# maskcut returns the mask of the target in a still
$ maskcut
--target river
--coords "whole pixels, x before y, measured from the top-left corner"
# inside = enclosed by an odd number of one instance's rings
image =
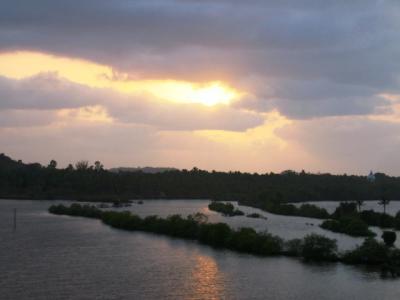
[[[0,200],[0,299],[190,299],[322,299],[400,299],[400,285],[398,280],[381,279],[378,273],[362,268],[337,264],[307,264],[295,259],[284,257],[260,257],[223,250],[218,250],[192,242],[139,232],[128,232],[111,228],[97,220],[75,217],[50,215],[46,210],[51,204],[60,202]],[[263,213],[267,220],[238,217],[226,218],[208,210],[206,200],[146,200],[143,205],[135,204],[128,209],[142,216],[156,214],[164,217],[175,212],[184,215],[197,212],[205,213],[211,222],[223,221],[234,227],[251,226],[259,230],[267,230],[284,238],[299,237],[311,232],[317,232],[337,239],[341,249],[350,248],[362,240],[333,233],[318,228],[316,220],[296,217],[286,217]],[[17,230],[13,230],[13,208],[17,208]],[[259,211],[251,208],[239,207],[247,212]]]

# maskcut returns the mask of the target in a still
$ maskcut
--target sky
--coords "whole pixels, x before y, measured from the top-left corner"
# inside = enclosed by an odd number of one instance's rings
[[[46,164],[52,159],[56,159],[61,167],[79,160],[100,161],[107,167],[130,166],[159,166],[191,169],[195,166],[207,170],[237,170],[249,172],[278,172],[289,169],[300,171],[363,174],[372,170],[400,176],[400,0],[343,0],[329,1],[311,0],[249,1],[231,0],[113,0],[2,0],[0,4],[0,151],[16,159]]]

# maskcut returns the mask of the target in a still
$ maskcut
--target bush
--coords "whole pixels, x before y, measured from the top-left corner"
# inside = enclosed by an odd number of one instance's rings
[[[337,219],[339,219],[345,217],[351,217],[355,215],[357,215],[357,204],[353,202],[341,202],[332,215],[332,218]]]
[[[233,233],[230,245],[231,247],[232,248],[238,251],[247,252],[258,252],[258,249],[257,249],[259,245],[258,240],[258,235],[256,231],[252,228],[244,227],[246,228],[241,228]]]
[[[364,240],[363,244],[359,246],[355,249],[347,252],[343,255],[343,261],[347,263],[354,264],[381,264],[388,261],[389,256],[389,252],[387,247],[382,243],[380,243],[373,238],[368,238]]]
[[[301,239],[295,238],[297,239],[292,239],[287,241],[284,245],[286,254],[290,256],[301,256],[303,249],[303,240]]]
[[[203,243],[213,246],[218,247],[226,247],[230,241],[232,236],[232,230],[227,224],[223,223],[217,223],[215,224],[202,224],[199,229],[199,240]]]
[[[367,224],[370,226],[385,227],[383,228],[394,227],[396,224],[396,219],[392,216],[385,214],[373,211],[374,210],[364,210],[359,214],[361,219]],[[399,216],[399,226],[400,224],[400,214]]]
[[[222,213],[225,216],[237,216],[244,215],[244,212],[234,208],[234,206],[230,203],[226,203],[214,201],[212,201],[208,206],[208,207],[210,210]]]
[[[320,261],[332,261],[337,259],[337,245],[336,241],[316,234],[310,234],[304,238],[302,250],[301,254],[303,258],[307,260]]]
[[[329,213],[324,209],[312,204],[302,204],[299,208],[292,204],[282,204],[278,202],[267,201],[263,208],[265,210],[271,213],[282,215],[294,216],[298,216],[311,218],[315,218],[322,219],[329,218]]]
[[[258,240],[259,247],[256,249],[256,253],[263,255],[277,255],[281,253],[282,253],[284,242],[280,237],[276,236],[274,236],[266,232],[262,233],[259,233]]]
[[[358,218],[356,217],[344,217],[337,220],[327,220],[323,222],[320,226],[321,228],[335,232],[347,234],[353,236],[375,236],[375,233],[368,229],[368,225]]]
[[[315,205],[309,204],[302,204],[299,209],[299,215],[305,217],[317,218],[322,219],[329,218],[330,215],[329,214],[324,208],[321,208]]]
[[[382,239],[383,239],[385,244],[388,246],[393,246],[395,242],[397,237],[395,232],[391,231],[384,231],[382,235]]]

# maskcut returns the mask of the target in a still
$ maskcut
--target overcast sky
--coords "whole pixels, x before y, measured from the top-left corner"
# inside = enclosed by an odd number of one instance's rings
[[[261,1],[195,0],[86,0],[2,0],[0,4],[0,152],[28,162],[38,161],[44,164],[55,158],[61,166],[82,159],[102,161],[106,167],[127,166],[163,166],[258,172],[281,171],[287,169],[321,172],[366,174],[370,169],[400,176],[400,2],[396,0],[338,0],[334,1],[304,0]]]

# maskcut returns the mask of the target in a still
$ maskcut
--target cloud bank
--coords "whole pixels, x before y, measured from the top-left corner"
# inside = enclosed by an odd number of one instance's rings
[[[109,81],[180,80],[191,82],[222,81],[242,92],[243,96],[232,104],[209,107],[199,104],[166,102],[147,93],[122,93],[113,89],[90,86],[76,82],[46,69],[42,73],[20,79],[4,76],[0,77],[0,138],[3,150],[19,156],[42,161],[50,154],[37,143],[50,144],[59,134],[69,141],[71,158],[76,159],[84,148],[102,157],[106,164],[157,164],[229,169],[236,168],[261,171],[294,168],[340,172],[365,172],[369,167],[400,175],[400,167],[393,163],[400,148],[398,142],[398,105],[400,65],[400,2],[392,0],[316,1],[310,0],[288,1],[227,1],[137,0],[97,1],[4,0],[0,10],[0,54],[15,51],[29,51],[85,60],[108,67],[113,71]],[[115,150],[107,144],[119,143],[125,150]],[[30,155],[23,151],[27,146],[35,150]],[[75,126],[82,129],[73,134]],[[53,152],[63,152],[56,146]],[[275,114],[279,115],[278,119],[269,118]],[[179,164],[174,158],[183,157]],[[14,66],[23,70],[23,64]],[[218,131],[218,140],[212,131]],[[113,150],[120,158],[113,157]]]

